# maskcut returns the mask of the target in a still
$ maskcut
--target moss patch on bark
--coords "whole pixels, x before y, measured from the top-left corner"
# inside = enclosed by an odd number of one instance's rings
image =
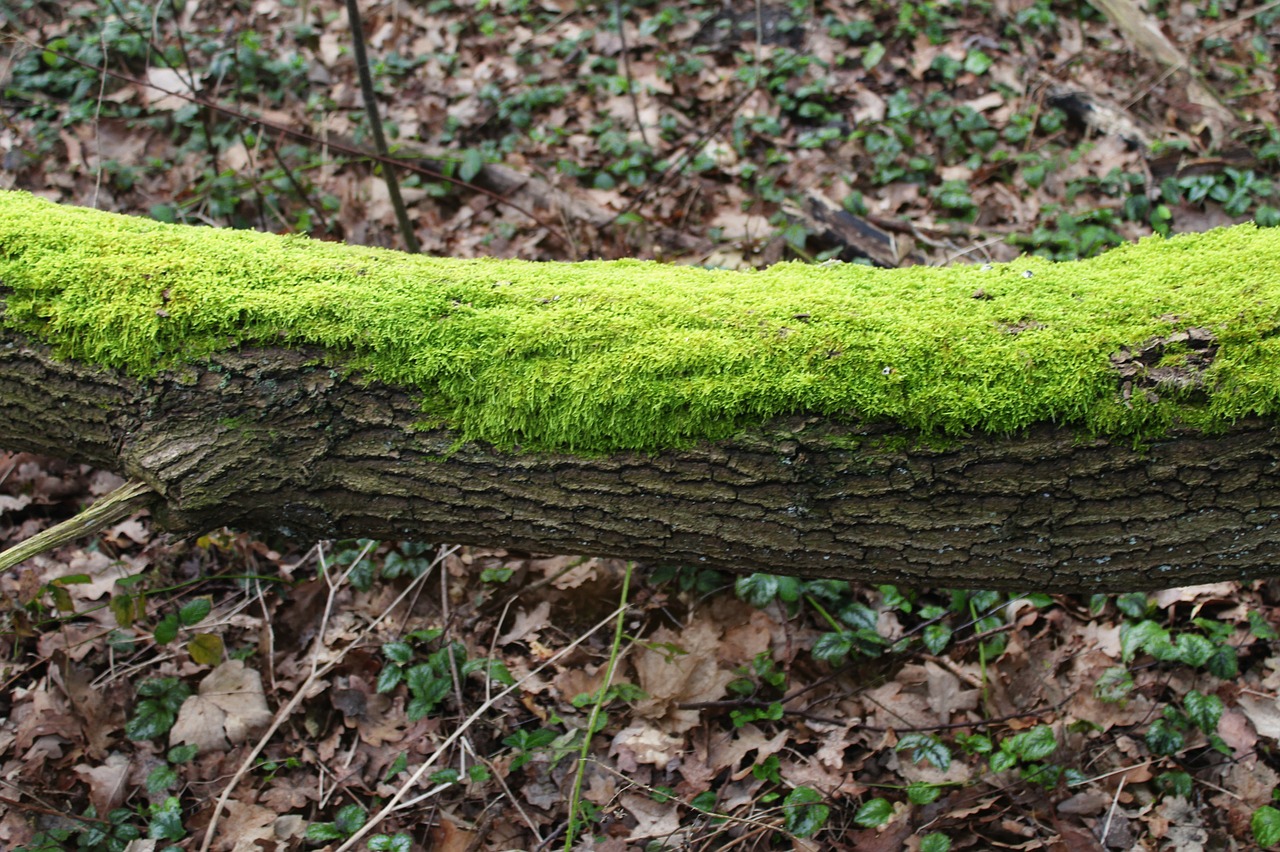
[[[777,416],[807,412],[853,421],[890,421],[923,433],[1010,432],[1048,420],[1101,434],[1151,437],[1175,424],[1211,431],[1245,415],[1274,415],[1280,404],[1280,230],[1245,225],[1168,239],[1150,238],[1091,260],[1054,264],[1033,257],[999,265],[889,270],[787,263],[748,273],[632,261],[561,263],[435,258],[254,232],[171,225],[48,202],[22,192],[0,192],[0,323],[54,347],[60,356],[120,369],[141,379],[240,346],[321,346],[335,363],[371,379],[419,390],[426,425],[445,425],[499,447],[587,452],[666,449],[724,437]]]

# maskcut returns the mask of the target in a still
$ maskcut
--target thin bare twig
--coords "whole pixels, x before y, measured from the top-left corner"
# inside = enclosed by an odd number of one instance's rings
[[[389,152],[384,133],[364,42],[364,34],[357,0],[346,0],[346,7],[352,32],[353,51],[366,112],[377,152],[388,161],[382,164],[382,173],[408,253],[419,253],[419,245],[402,198],[394,169],[389,163]]]

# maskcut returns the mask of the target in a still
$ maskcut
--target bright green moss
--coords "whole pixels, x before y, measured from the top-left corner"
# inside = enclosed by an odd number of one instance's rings
[[[1126,246],[1089,261],[1054,264],[1030,258],[986,269],[975,266],[892,270],[783,264],[758,272],[715,271],[631,261],[566,264],[444,259],[250,232],[179,226],[52,204],[23,193],[0,191],[0,279],[5,287],[3,324],[53,345],[62,356],[119,368],[142,377],[242,345],[319,345],[333,353],[332,363],[359,369],[369,378],[421,390],[425,420],[504,447],[598,451],[665,448],[728,435],[777,415],[809,411],[852,420],[891,421],[928,433],[1008,432],[1043,420],[1104,433],[1147,436],[1175,422],[1212,430],[1246,414],[1274,414],[1280,402],[1280,230],[1244,226]],[[1138,393],[1125,405],[1110,354],[1189,327],[1208,328],[1220,347],[1204,377],[1208,393]]]

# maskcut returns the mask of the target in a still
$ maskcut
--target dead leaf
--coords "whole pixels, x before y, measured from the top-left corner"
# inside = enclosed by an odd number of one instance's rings
[[[1252,723],[1259,736],[1275,739],[1280,738],[1280,702],[1275,698],[1246,693],[1239,696],[1238,701],[1239,709]]]
[[[627,839],[633,842],[650,838],[661,838],[667,841],[669,848],[680,829],[680,816],[679,809],[674,801],[656,802],[652,796],[633,793],[624,793],[619,800],[621,805],[636,818],[636,824]],[[676,844],[682,848],[684,844]]]
[[[154,66],[147,69],[146,79],[149,85],[142,88],[144,99],[148,106],[154,110],[173,111],[187,106],[194,91],[191,84],[192,76],[190,72],[172,68]]]
[[[716,660],[720,631],[714,624],[704,620],[691,621],[680,634],[663,627],[647,638],[634,663],[640,688],[650,697],[635,704],[636,715],[652,720],[669,733],[681,733],[698,725],[701,711],[695,709],[680,709],[677,704],[718,700],[724,695],[728,684],[735,677],[732,672],[719,667]]]
[[[196,745],[200,751],[224,751],[245,741],[251,732],[270,723],[272,716],[264,697],[260,674],[246,667],[242,660],[230,660],[217,667],[201,682],[198,694],[189,697],[183,704],[170,734],[170,742]]]
[[[127,756],[118,752],[112,752],[101,765],[95,766],[84,764],[77,765],[74,770],[88,786],[90,799],[99,814],[105,815],[122,803],[128,790],[127,782],[132,763]]]

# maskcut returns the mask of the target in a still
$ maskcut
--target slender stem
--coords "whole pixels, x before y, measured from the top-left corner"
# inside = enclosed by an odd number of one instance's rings
[[[362,94],[376,149],[383,160],[382,171],[392,205],[408,252],[419,253],[419,246],[402,199],[395,171],[386,160],[389,153],[379,113],[364,40],[364,35],[357,0],[345,0],[352,32],[353,48]]]
[[[628,608],[629,587],[634,563],[628,562],[625,570],[612,643],[604,678],[597,692],[587,724],[580,750],[569,807],[564,850],[569,852],[578,833],[577,814],[592,737],[606,701],[606,694],[612,682],[620,655],[620,649],[624,631],[625,616]]]
[[[15,546],[0,553],[0,571],[4,571],[40,554],[81,538],[90,536],[112,524],[125,519],[148,506],[157,498],[157,494],[150,486],[135,480],[131,480],[73,517],[37,534]]]

